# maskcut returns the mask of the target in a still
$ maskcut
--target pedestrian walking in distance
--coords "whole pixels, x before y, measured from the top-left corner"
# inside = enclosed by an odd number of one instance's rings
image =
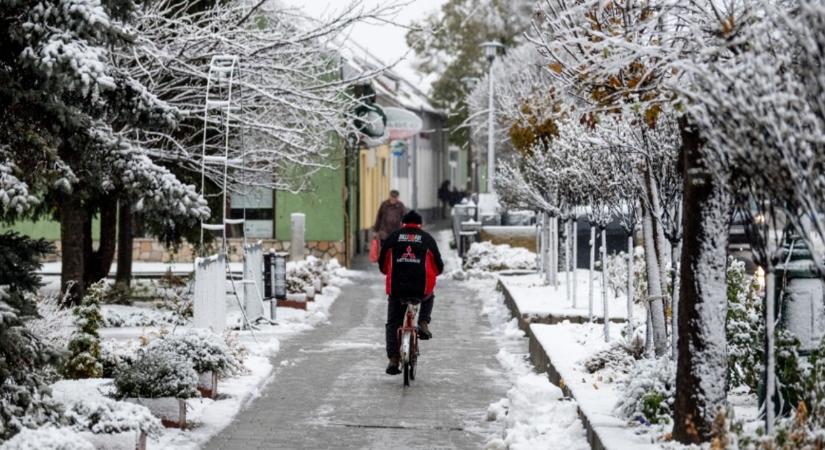
[[[389,235],[401,228],[402,224],[402,219],[406,211],[406,206],[399,200],[399,192],[396,190],[391,190],[388,198],[380,205],[374,225],[372,229],[380,242],[385,241]]]

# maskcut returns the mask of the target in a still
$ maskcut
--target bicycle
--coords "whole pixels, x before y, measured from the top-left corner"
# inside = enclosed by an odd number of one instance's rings
[[[402,303],[407,305],[403,325],[397,330],[400,344],[400,360],[402,365],[404,385],[406,387],[410,386],[410,381],[415,379],[416,367],[417,359],[419,354],[417,321],[421,299],[413,298],[402,299]]]

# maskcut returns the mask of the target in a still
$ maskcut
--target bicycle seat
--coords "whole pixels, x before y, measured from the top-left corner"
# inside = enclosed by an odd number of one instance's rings
[[[421,298],[407,297],[408,298],[404,298],[400,299],[400,303],[403,304],[408,304],[417,305],[421,303],[422,299]]]

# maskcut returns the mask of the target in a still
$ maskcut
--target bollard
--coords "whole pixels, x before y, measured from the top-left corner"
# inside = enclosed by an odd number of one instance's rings
[[[290,255],[291,261],[299,261],[304,259],[305,239],[305,215],[302,213],[293,213],[291,216],[291,232]]]

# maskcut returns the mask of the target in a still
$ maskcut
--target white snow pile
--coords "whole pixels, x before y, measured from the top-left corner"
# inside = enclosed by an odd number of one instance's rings
[[[484,288],[478,290],[484,302],[483,314],[488,316],[493,327],[492,334],[497,336],[500,349],[496,357],[508,374],[513,384],[506,397],[489,406],[487,418],[491,421],[502,421],[506,427],[504,435],[491,438],[486,444],[485,449],[528,449],[541,448],[588,449],[585,431],[578,417],[576,402],[565,399],[561,389],[554,385],[542,374],[535,373],[528,357],[524,335],[503,304],[500,293],[496,293],[486,281]]]
[[[70,428],[64,428],[44,427],[37,429],[25,428],[9,440],[4,443],[2,447],[3,450],[95,450],[95,447],[78,433]]]
[[[473,243],[465,256],[463,268],[467,275],[474,277],[483,277],[485,273],[509,270],[535,270],[536,266],[536,254],[524,248],[516,247],[512,247],[506,244],[498,245],[485,241],[481,242]]]

